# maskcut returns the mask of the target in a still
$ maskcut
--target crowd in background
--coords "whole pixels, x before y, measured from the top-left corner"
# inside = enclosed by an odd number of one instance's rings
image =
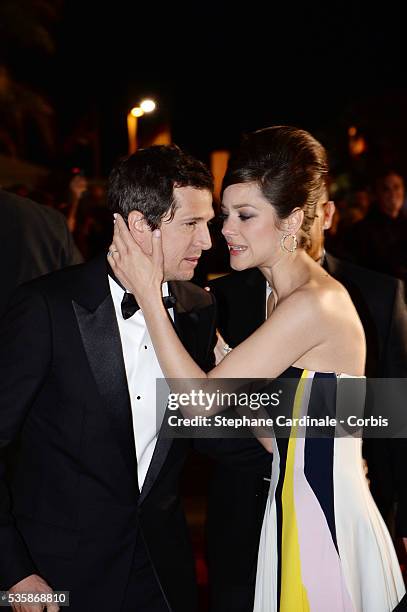
[[[407,198],[404,178],[398,168],[386,168],[361,185],[355,185],[346,190],[335,190],[335,181],[332,180],[333,193],[336,209],[331,228],[326,233],[326,247],[329,252],[341,258],[376,271],[407,281]],[[89,180],[78,168],[73,168],[70,177],[58,181],[52,180],[35,190],[30,189],[24,185],[9,186],[6,190],[21,196],[30,198],[42,205],[55,208],[64,214],[76,245],[85,262],[109,247],[112,233],[112,218],[106,206],[104,181]],[[229,259],[226,245],[220,233],[221,222],[216,218],[212,226],[213,249],[203,254],[194,279],[197,283],[203,285],[211,278],[229,271]],[[214,204],[219,209],[219,202]]]

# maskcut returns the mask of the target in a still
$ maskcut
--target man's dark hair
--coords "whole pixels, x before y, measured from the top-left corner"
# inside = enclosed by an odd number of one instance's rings
[[[386,166],[380,168],[374,175],[372,182],[376,190],[381,186],[382,186],[384,182],[389,176],[394,175],[400,177],[405,184],[405,180],[404,175],[400,168],[393,166]]]
[[[120,160],[113,168],[108,180],[107,201],[110,210],[114,213],[120,213],[126,221],[130,212],[136,210],[142,213],[152,230],[159,227],[164,216],[170,211],[169,221],[173,218],[175,212],[176,204],[174,197],[174,188],[185,187],[189,186],[198,189],[203,189],[213,192],[213,178],[207,167],[201,162],[183,151],[177,145],[157,145],[139,150],[133,154]]]
[[[274,126],[246,135],[238,149],[231,155],[222,185],[222,192],[229,186],[233,184],[253,182],[257,184],[262,194],[274,208],[279,219],[286,219],[297,206],[304,210],[304,219],[299,244],[306,249],[310,247],[310,230],[315,217],[317,204],[327,191],[328,162],[325,149],[310,133],[292,126]]]

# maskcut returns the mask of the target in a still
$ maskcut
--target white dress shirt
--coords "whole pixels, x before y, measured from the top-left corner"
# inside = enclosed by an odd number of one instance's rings
[[[131,405],[138,469],[138,483],[141,491],[154,451],[164,411],[162,406],[158,411],[156,404],[156,379],[164,377],[154,350],[141,308],[131,317],[125,320],[121,312],[121,302],[125,291],[109,276],[108,280],[116,314],[121,340]],[[163,283],[162,288],[163,297],[168,295],[168,283]],[[172,308],[168,311],[173,319],[173,310]]]
[[[271,287],[267,281],[266,286],[266,320],[267,318],[267,302],[269,297],[273,292],[272,288]]]

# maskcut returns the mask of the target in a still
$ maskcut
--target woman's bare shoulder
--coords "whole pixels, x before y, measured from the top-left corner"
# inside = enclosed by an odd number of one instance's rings
[[[306,331],[311,348],[294,365],[318,371],[332,371],[353,373],[357,375],[363,374],[365,358],[365,341],[364,330],[355,307],[343,285],[331,277],[327,277],[324,282],[308,283],[298,290],[297,301],[297,307],[303,310],[303,326]]]
[[[327,274],[318,278],[312,278],[294,291],[280,303],[280,311],[281,315],[286,312],[290,314],[295,312],[302,319],[304,323],[311,322],[322,327],[326,325],[330,327],[346,322],[348,324],[353,321],[357,326],[360,323],[358,315],[351,299],[347,291],[344,286],[330,275]]]
[[[343,286],[333,278],[326,274],[324,277],[320,278],[313,277],[297,288],[280,302],[279,306],[283,306],[292,308],[294,303],[299,307],[306,309],[306,311],[322,308],[331,300],[338,299],[344,299],[347,294]]]
[[[326,307],[330,307],[332,303],[336,304],[338,308],[341,306],[354,306],[347,291],[342,284],[327,273],[326,272],[323,276],[310,278],[310,280],[298,289],[298,294],[304,301],[308,301],[312,307],[320,307],[322,312],[323,312]]]

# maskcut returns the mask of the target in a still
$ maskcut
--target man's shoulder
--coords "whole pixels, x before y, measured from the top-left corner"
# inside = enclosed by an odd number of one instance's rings
[[[219,277],[208,282],[208,286],[216,293],[219,292],[224,293],[233,290],[240,289],[243,287],[250,288],[250,287],[254,288],[259,287],[264,288],[265,282],[264,275],[256,268],[246,270],[237,272],[238,271],[232,271],[232,272]]]
[[[66,293],[68,287],[73,288],[80,272],[80,268],[85,264],[79,264],[45,274],[27,282],[23,283],[16,289],[16,293],[28,295],[36,295],[51,296],[60,293]]]
[[[365,292],[373,294],[379,293],[382,297],[386,296],[390,297],[394,295],[401,282],[400,280],[389,275],[366,268],[344,259],[335,257],[327,253],[326,255],[330,273],[340,280],[348,280],[361,288]]]
[[[176,297],[178,304],[178,310],[183,310],[187,311],[192,309],[201,308],[205,308],[214,304],[214,298],[210,293],[194,283],[189,281],[171,281],[169,282],[171,293]]]
[[[21,285],[19,290],[29,293],[40,293],[47,296],[59,295],[64,296],[71,296],[76,294],[80,288],[85,290],[87,285],[92,284],[95,280],[95,275],[98,276],[102,274],[106,277],[107,273],[106,265],[104,261],[105,257],[99,257],[94,260],[70,266],[48,273]]]

